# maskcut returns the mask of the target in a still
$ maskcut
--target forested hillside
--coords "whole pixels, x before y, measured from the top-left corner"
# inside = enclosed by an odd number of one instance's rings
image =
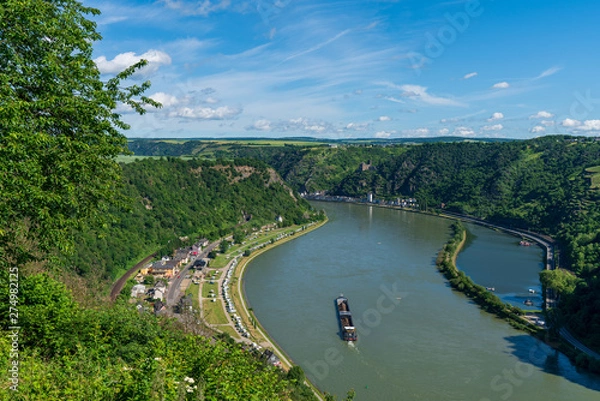
[[[492,143],[477,142],[431,143],[416,145],[343,145],[332,147],[299,146],[231,147],[220,156],[257,158],[272,166],[295,190],[312,192],[323,191],[328,194],[364,198],[370,191],[379,199],[394,199],[398,197],[416,197],[422,208],[433,210],[443,209],[476,216],[502,225],[523,228],[551,235],[558,241],[560,248],[560,266],[565,269],[543,276],[544,282],[556,289],[561,300],[559,313],[550,317],[569,328],[593,348],[600,349],[600,187],[599,183],[600,140],[558,136],[549,136],[529,140]]]
[[[282,216],[284,225],[306,223],[312,216],[311,207],[307,202],[294,194],[273,169],[256,160],[214,161],[185,161],[175,158],[149,159],[123,165],[123,195],[130,200],[126,209],[115,209],[111,211],[113,222],[103,228],[90,229],[76,233],[77,245],[75,254],[68,259],[68,264],[84,275],[91,271],[110,277],[123,270],[127,264],[159,249],[168,252],[184,243],[181,238],[189,237],[189,242],[201,237],[214,239],[230,234],[235,227],[250,232],[252,228],[274,223],[277,216]]]

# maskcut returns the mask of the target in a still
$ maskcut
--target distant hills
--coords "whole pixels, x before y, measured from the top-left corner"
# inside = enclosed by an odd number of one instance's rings
[[[129,149],[136,155],[141,156],[193,156],[207,149],[241,145],[250,146],[283,146],[287,145],[298,146],[321,145],[342,145],[346,144],[371,145],[414,144],[460,142],[481,142],[488,143],[518,141],[517,139],[495,138],[468,138],[455,136],[457,137],[402,138],[351,138],[335,139],[331,138],[297,137],[269,138],[259,137],[229,138],[128,138]]]

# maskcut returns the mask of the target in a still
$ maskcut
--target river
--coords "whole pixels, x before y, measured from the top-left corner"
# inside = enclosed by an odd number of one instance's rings
[[[461,294],[451,290],[435,266],[435,256],[450,235],[450,220],[407,212],[353,204],[313,203],[316,207],[325,209],[331,221],[321,228],[256,257],[246,271],[244,285],[247,299],[259,321],[278,344],[321,390],[337,395],[340,400],[350,387],[356,390],[356,400],[545,400],[598,400],[600,381],[597,377],[578,372],[567,359],[530,336],[511,328],[508,324],[481,310]],[[476,258],[470,259],[467,253],[486,248],[497,258],[512,257],[504,264],[522,272],[505,288],[510,279],[489,279],[502,297],[509,297],[533,286],[540,268],[539,249],[515,246],[515,237],[493,232],[504,241],[481,241],[485,234],[476,231],[458,264],[473,275],[486,264]],[[360,338],[353,347],[340,340],[333,300],[341,293],[348,297]]]

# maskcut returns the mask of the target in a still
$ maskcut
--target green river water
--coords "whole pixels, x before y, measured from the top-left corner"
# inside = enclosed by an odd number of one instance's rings
[[[566,357],[493,316],[482,311],[460,293],[452,291],[434,265],[436,254],[450,236],[449,220],[407,212],[359,205],[318,202],[312,205],[326,210],[330,220],[326,225],[257,257],[246,270],[244,285],[246,296],[257,318],[272,337],[316,386],[342,398],[350,387],[356,390],[356,400],[474,400],[478,401],[501,400],[600,400],[600,378],[577,371]],[[472,235],[457,264],[482,285],[495,287],[497,295],[517,305],[527,298],[540,302],[528,289],[539,290],[538,275],[542,265],[542,250],[538,247],[519,247],[517,238],[484,228],[468,225]],[[358,331],[358,340],[352,347],[340,339],[334,300],[341,292],[348,298]]]

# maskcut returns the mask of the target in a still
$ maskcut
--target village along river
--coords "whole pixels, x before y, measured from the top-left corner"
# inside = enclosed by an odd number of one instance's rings
[[[382,401],[393,400],[473,400],[477,401],[512,400],[599,400],[600,378],[577,371],[566,357],[495,317],[482,311],[464,296],[451,290],[435,266],[436,255],[450,235],[450,221],[435,217],[362,205],[317,202],[314,207],[325,209],[330,221],[325,226],[258,256],[247,269],[245,275],[246,297],[256,316],[268,333],[319,388],[343,398],[348,388],[356,389],[356,400]],[[529,288],[537,290],[542,254],[540,247],[520,247],[517,238],[487,229],[468,225],[473,233],[465,250],[459,257],[457,264],[482,285],[493,287],[503,299],[516,303],[528,295]],[[348,299],[358,333],[358,341],[351,347],[340,339],[334,300],[342,292]]]

